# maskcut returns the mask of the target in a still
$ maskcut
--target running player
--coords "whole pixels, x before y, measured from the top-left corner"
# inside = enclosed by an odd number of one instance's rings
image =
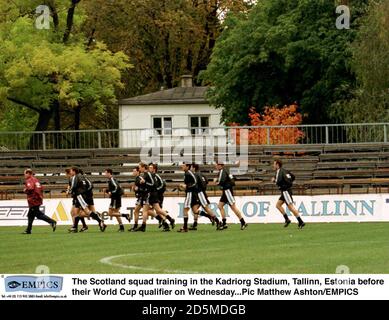
[[[141,184],[141,178],[139,169],[139,166],[133,169],[133,175],[135,178],[135,184],[133,188],[134,192],[135,192],[136,202],[134,212],[134,226],[127,231],[134,232],[135,232],[138,227],[139,219],[139,215],[141,210],[143,206],[143,201],[146,197],[145,195],[147,192],[144,184]]]
[[[147,223],[148,216],[151,215],[159,221],[162,219],[163,231],[170,231],[169,225],[166,222],[166,218],[161,218],[167,216],[167,213],[163,210],[161,208],[159,204],[158,194],[156,188],[156,184],[155,177],[152,173],[148,171],[148,166],[144,163],[140,163],[139,168],[141,175],[140,184],[144,185],[146,192],[141,200],[143,204],[143,215],[142,226],[138,227],[135,231],[145,232]],[[150,211],[150,209],[154,209],[156,211]]]
[[[233,179],[232,175],[230,175],[229,170],[225,168],[223,163],[217,163],[216,167],[219,172],[219,176],[216,180],[223,192],[222,196],[219,202],[218,207],[221,213],[222,217],[222,223],[221,230],[228,228],[224,206],[228,204],[240,221],[241,225],[241,230],[245,230],[248,226],[243,217],[242,214],[237,207],[233,192],[233,186],[235,185]]]
[[[76,217],[74,211],[75,213],[76,208],[75,207],[75,199],[73,196],[73,201],[71,210],[71,214],[73,221],[73,227],[68,231],[71,232],[78,232],[78,223],[80,220],[83,226],[80,232],[83,232],[88,230],[88,226],[86,225],[85,218],[81,217]],[[69,180],[68,188],[67,189],[66,194],[70,194],[71,182],[71,178],[72,178],[70,174],[71,169],[69,168],[65,170],[66,175]],[[92,191],[93,187],[93,185],[90,190],[90,192]],[[93,192],[92,194],[92,202],[93,200]],[[89,195],[89,203],[90,201],[90,193]]]
[[[149,171],[153,174],[155,175],[156,185],[157,194],[158,194],[159,205],[162,209],[163,208],[164,194],[166,190],[166,181],[162,179],[158,172],[158,165],[156,164],[151,163],[149,166]],[[167,215],[165,216],[161,216],[162,219],[166,219],[170,222],[172,230],[173,229],[175,228],[175,219],[174,219],[169,215],[167,211],[166,210]],[[160,227],[162,226],[161,224]]]
[[[198,190],[197,189],[197,180],[195,174],[191,170],[191,164],[183,163],[181,168],[184,172],[184,184],[180,185],[180,189],[185,191],[186,195],[184,205],[184,209],[183,213],[184,219],[184,224],[182,228],[177,232],[185,233],[189,230],[188,226],[189,214],[190,209],[192,209],[195,219],[196,224],[196,214],[198,218],[199,204],[197,194]],[[190,228],[194,231],[198,230],[194,223],[194,225]]]
[[[209,206],[210,204],[207,193],[206,193],[208,182],[207,177],[203,175],[198,164],[192,164],[192,169],[194,173],[197,180],[197,193],[198,199],[201,205],[205,211],[199,209],[199,215],[206,217],[210,220],[213,226],[216,222],[217,230],[220,230],[221,225],[219,220],[216,215]],[[197,223],[196,218],[192,228],[197,228]]]
[[[286,203],[287,207],[293,214],[296,218],[298,222],[298,228],[301,229],[306,225],[302,219],[299,213],[294,206],[292,194],[292,188],[294,179],[294,175],[284,169],[282,161],[278,159],[273,162],[273,167],[276,173],[276,174],[272,181],[275,182],[281,192],[281,196],[278,201],[276,207],[281,213],[284,217],[285,221],[285,227],[289,226],[291,222],[283,207],[284,203]]]
[[[147,190],[146,185],[141,183],[142,179],[140,171],[139,166],[138,166],[133,169],[133,175],[135,178],[135,183],[133,189],[135,193],[136,200],[134,212],[134,226],[130,229],[127,231],[133,232],[137,231],[137,230],[139,223],[139,216],[144,205],[145,201],[147,201],[148,194]],[[149,208],[149,215],[153,215],[154,211]]]
[[[25,183],[24,192],[25,194],[26,192],[29,209],[28,214],[28,224],[27,229],[22,234],[31,234],[32,230],[33,223],[36,218],[44,221],[51,225],[53,232],[56,230],[56,225],[57,225],[56,221],[50,218],[40,211],[40,207],[43,203],[43,190],[42,186],[39,181],[34,175],[32,169],[26,169],[24,172]]]
[[[75,208],[74,212],[75,218],[75,223],[69,231],[72,232],[76,232],[76,223],[78,223],[77,217],[82,217],[89,216],[98,222],[101,231],[104,232],[106,228],[106,226],[96,213],[95,211],[91,211],[88,207],[88,205],[85,200],[85,194],[88,188],[87,183],[85,177],[80,174],[79,168],[75,167],[70,168],[71,182],[71,186],[69,191],[73,195]],[[83,212],[80,212],[82,208]]]
[[[123,224],[121,217],[125,217],[130,222],[129,214],[120,214],[120,209],[122,205],[122,197],[124,192],[117,180],[113,176],[113,170],[109,168],[105,170],[104,174],[108,179],[108,187],[107,192],[111,199],[111,201],[108,213],[110,217],[115,217],[119,224],[119,232],[125,232]]]

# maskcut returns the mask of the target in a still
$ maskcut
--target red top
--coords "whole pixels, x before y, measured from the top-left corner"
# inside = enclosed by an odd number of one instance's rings
[[[39,180],[32,176],[25,181],[25,190],[24,190],[27,195],[27,199],[29,207],[41,206],[43,203],[43,190],[42,186],[39,181]]]

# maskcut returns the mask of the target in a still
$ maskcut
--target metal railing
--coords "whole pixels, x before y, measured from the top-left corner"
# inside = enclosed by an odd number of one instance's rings
[[[290,145],[297,144],[304,145],[327,144],[345,144],[388,143],[388,129],[389,123],[370,123],[368,124],[338,124],[316,125],[279,126],[243,127],[195,128],[173,128],[169,135],[160,135],[161,131],[150,129],[123,129],[101,130],[59,131],[31,132],[0,132],[0,151],[58,150],[136,148],[141,148],[146,146],[155,147],[196,146],[223,146],[236,144],[265,145]]]

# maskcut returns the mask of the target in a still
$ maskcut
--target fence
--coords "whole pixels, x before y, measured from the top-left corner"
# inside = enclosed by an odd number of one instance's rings
[[[39,132],[0,132],[0,151],[56,150],[81,149],[103,149],[153,147],[173,147],[178,145],[185,146],[224,146],[234,144],[269,145],[288,145],[293,144],[312,145],[316,144],[381,143],[388,143],[388,129],[389,123],[374,123],[370,124],[342,124],[320,125],[278,126],[244,127],[194,128],[172,128],[168,133],[150,129],[108,130],[53,131]]]

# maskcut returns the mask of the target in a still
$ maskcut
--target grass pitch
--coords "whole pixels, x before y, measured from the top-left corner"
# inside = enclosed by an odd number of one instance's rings
[[[295,224],[286,229],[277,224],[252,224],[246,231],[240,231],[239,225],[231,225],[228,230],[217,232],[209,225],[199,225],[199,231],[182,234],[176,232],[162,233],[156,226],[150,225],[146,233],[117,233],[117,226],[108,226],[106,233],[101,233],[96,225],[92,225],[87,233],[67,234],[67,227],[59,227],[53,234],[50,227],[34,227],[32,235],[22,235],[23,227],[0,227],[0,274],[34,273],[38,265],[47,265],[50,269],[50,273],[58,274],[65,273],[126,273],[230,273],[234,274],[313,273],[335,273],[338,266],[346,265],[352,273],[362,273],[369,274],[389,272],[389,223],[339,223],[335,224],[310,224],[303,230],[298,230]]]

